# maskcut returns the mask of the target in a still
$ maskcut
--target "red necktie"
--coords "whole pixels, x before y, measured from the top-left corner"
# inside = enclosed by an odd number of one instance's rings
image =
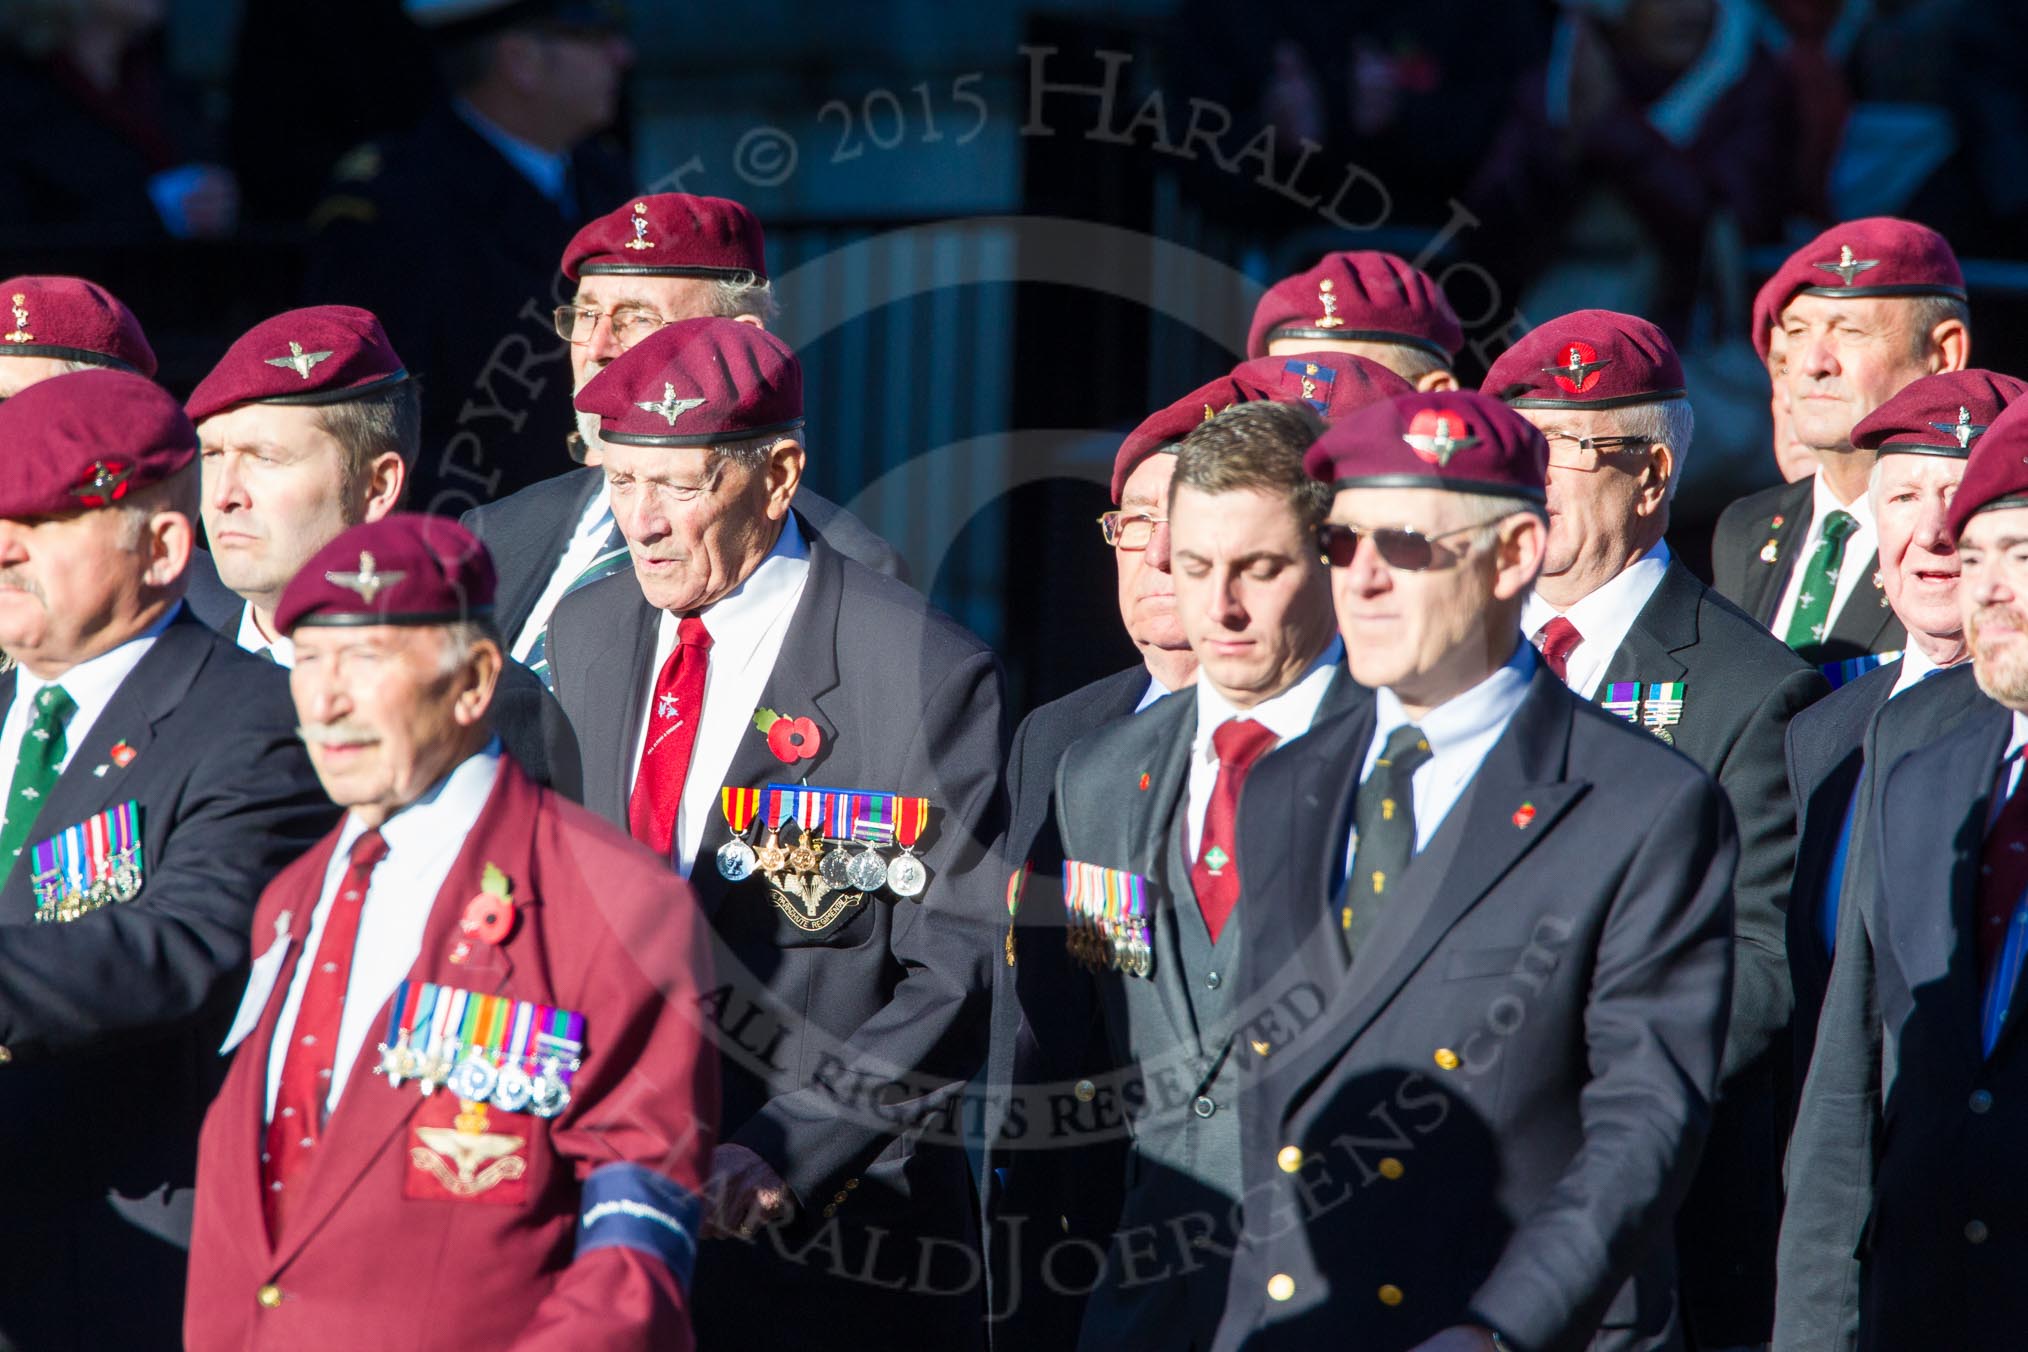
[[[659,671],[648,719],[648,734],[629,805],[629,833],[667,859],[671,854],[674,828],[701,717],[711,638],[700,618],[692,616],[680,620],[677,645]]]
[[[1540,655],[1545,663],[1559,680],[1568,683],[1567,668],[1568,657],[1584,640],[1575,625],[1566,617],[1556,616],[1549,621],[1538,631],[1537,638]]]
[[[1238,898],[1241,884],[1236,859],[1236,816],[1243,782],[1253,763],[1276,744],[1278,734],[1254,719],[1232,719],[1218,726],[1211,739],[1221,765],[1207,807],[1197,860],[1191,868],[1191,885],[1210,937],[1215,943]]]
[[[1982,984],[1990,980],[2016,907],[2028,889],[2028,791],[2028,772],[2023,772],[2022,783],[2008,798],[1983,843],[1976,936]],[[2001,786],[2012,767],[2010,762],[2003,764]]]
[[[278,1235],[288,1191],[305,1171],[322,1133],[324,1110],[333,1074],[340,1023],[363,905],[373,869],[389,852],[379,831],[367,830],[351,846],[349,864],[324,922],[313,967],[304,985],[283,1066],[263,1156],[264,1194],[270,1236]]]

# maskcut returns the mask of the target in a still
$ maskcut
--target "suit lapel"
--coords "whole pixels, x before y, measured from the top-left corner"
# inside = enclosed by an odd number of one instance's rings
[[[1756,551],[1756,558],[1748,573],[1748,604],[1743,606],[1764,625],[1771,626],[1790,577],[1797,563],[1796,552],[1807,537],[1814,511],[1814,483],[1809,477],[1792,486],[1788,495],[1778,500],[1776,511],[1766,528],[1776,550],[1775,562],[1767,565],[1761,553],[1766,544],[1748,545]],[[1771,524],[1779,518],[1781,525]]]
[[[1195,1020],[1182,995],[1180,910],[1196,904],[1178,830],[1187,807],[1188,780],[1197,725],[1195,693],[1179,698],[1179,713],[1168,729],[1150,721],[1143,734],[1155,732],[1150,790],[1131,795],[1125,841],[1127,869],[1158,881],[1155,919],[1162,932],[1154,936],[1157,957],[1169,970],[1155,973],[1154,982],[1176,1044],[1189,1044],[1196,1036]],[[1115,976],[1108,981],[1112,984],[1135,978]]]
[[[1683,678],[1687,669],[1676,654],[1698,642],[1697,607],[1701,585],[1673,559],[1658,586],[1636,617],[1625,638],[1606,664],[1597,699],[1602,701],[1606,690],[1612,683],[1674,681]]]
[[[587,763],[598,763],[600,748],[611,773],[600,781],[586,783],[587,807],[624,828],[632,785],[635,745],[648,692],[655,678],[654,657],[661,613],[647,602],[630,570],[585,587],[581,594],[596,605],[597,622],[588,626],[595,637],[587,650],[558,652],[557,660],[569,664],[563,680],[571,685],[582,681],[588,690],[603,687],[598,672],[626,672],[632,678],[618,684],[618,699],[588,703],[579,732]]]
[[[1877,552],[1866,558],[1863,572],[1835,618],[1828,635],[1826,646],[1850,645],[1861,652],[1877,651],[1880,640],[1897,621],[1888,605],[1884,589],[1879,579],[1879,559]]]
[[[756,708],[766,707],[785,717],[810,717],[820,729],[820,749],[815,757],[789,764],[772,755],[765,735],[752,725],[752,708],[739,714],[748,722],[721,783],[731,787],[760,787],[769,782],[812,781],[823,784],[822,770],[836,750],[839,725],[837,648],[837,620],[844,584],[841,557],[804,528],[809,551],[809,571],[801,597]],[[730,839],[730,829],[721,814],[706,825],[690,880],[707,915],[715,915],[730,886],[716,871],[715,851]]]
[[[1428,858],[1440,868],[1410,868],[1403,891],[1370,935],[1368,947],[1330,998],[1320,1022],[1331,1034],[1310,1046],[1313,1063],[1300,1067],[1303,1088],[1290,1098],[1291,1112],[1312,1082],[1355,1042],[1453,927],[1541,840],[1590,785],[1564,777],[1574,698],[1546,667],[1539,667],[1524,701],[1439,833],[1455,832],[1448,860]],[[1514,817],[1524,803],[1534,809],[1524,823]]]

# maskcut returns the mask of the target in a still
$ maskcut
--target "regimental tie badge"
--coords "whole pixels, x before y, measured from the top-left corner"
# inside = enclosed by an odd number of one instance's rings
[[[641,410],[662,416],[669,425],[673,426],[682,414],[705,403],[703,398],[679,399],[675,394],[673,383],[666,382],[664,395],[661,401],[638,401],[635,406]]]
[[[367,605],[371,605],[382,590],[403,580],[406,575],[404,571],[379,571],[372,552],[361,550],[357,572],[326,571],[326,581],[357,593]]]
[[[332,351],[306,352],[300,343],[291,340],[289,344],[290,352],[288,356],[265,359],[266,364],[280,368],[293,370],[305,381],[310,380],[314,366],[334,355]]]
[[[1422,460],[1445,467],[1457,452],[1478,445],[1480,440],[1462,427],[1457,430],[1467,433],[1461,436],[1453,430],[1451,415],[1426,408],[1414,416],[1408,432],[1402,438]]]
[[[1598,382],[1600,370],[1611,364],[1611,359],[1599,360],[1594,346],[1581,341],[1569,343],[1566,364],[1542,369],[1544,373],[1552,374],[1558,386],[1567,393],[1580,394],[1589,392]]]
[[[34,341],[34,334],[28,331],[30,320],[25,293],[14,293],[11,298],[15,328],[3,336],[6,342],[18,344]]]
[[[1987,426],[1971,424],[1968,408],[1961,405],[1956,423],[1950,424],[1931,422],[1931,426],[1938,431],[1954,438],[1959,448],[1968,449],[1972,441],[1987,430]]]
[[[633,207],[633,216],[631,222],[635,237],[623,246],[630,250],[641,251],[654,247],[654,242],[645,237],[649,228],[648,211],[645,202],[637,201]]]
[[[92,463],[78,482],[68,491],[87,508],[103,507],[124,497],[128,491],[131,468],[122,464],[100,460]]]
[[[1878,266],[1879,260],[1855,260],[1851,247],[1845,244],[1841,249],[1839,261],[1835,263],[1814,263],[1814,267],[1831,273],[1839,277],[1843,286],[1851,286],[1857,274]]]
[[[1344,319],[1336,314],[1337,302],[1334,293],[1334,282],[1327,278],[1319,281],[1318,300],[1322,312],[1315,322],[1315,327],[1326,329],[1340,327],[1344,324]]]

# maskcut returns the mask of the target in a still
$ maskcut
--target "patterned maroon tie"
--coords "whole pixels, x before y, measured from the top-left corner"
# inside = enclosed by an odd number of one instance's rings
[[[1197,859],[1191,870],[1192,888],[1210,936],[1214,944],[1239,897],[1240,885],[1235,836],[1236,816],[1243,782],[1252,765],[1278,741],[1275,732],[1253,719],[1232,719],[1219,726],[1212,735],[1213,746],[1221,765],[1208,803]]]
[[[711,638],[701,619],[693,616],[680,620],[677,645],[659,672],[648,717],[648,733],[629,806],[630,834],[667,859],[671,854],[674,829],[701,716]]]
[[[1583,637],[1569,618],[1558,616],[1549,621],[1537,632],[1537,642],[1541,658],[1558,679],[1568,684],[1567,663],[1570,655],[1583,641]]]

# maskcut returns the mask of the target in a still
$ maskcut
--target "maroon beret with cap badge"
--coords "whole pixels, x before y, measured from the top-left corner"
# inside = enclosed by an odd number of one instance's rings
[[[1769,329],[1778,323],[1791,301],[1798,295],[1859,298],[1941,296],[1964,301],[1967,295],[1963,275],[1951,246],[1941,234],[1919,223],[1890,217],[1869,217],[1833,226],[1790,256],[1757,295],[1753,320],[1755,347],[1765,362],[1769,349]]]
[[[1238,403],[1254,401],[1305,401],[1328,421],[1413,388],[1412,384],[1376,361],[1349,353],[1320,351],[1296,355],[1259,357],[1248,360],[1147,418],[1127,436],[1116,454],[1111,483],[1112,502],[1118,505],[1127,480],[1142,461],[1157,453],[1171,451],[1195,427]]]
[[[560,270],[572,282],[584,275],[636,275],[707,277],[734,280],[767,280],[763,235],[759,222],[745,206],[729,199],[667,192],[637,198],[581,227],[565,250]]]
[[[1684,370],[1673,344],[1657,325],[1636,316],[1605,310],[1583,310],[1558,317],[1537,327],[1503,352],[1489,370],[1480,390],[1518,409],[1608,409],[1686,398]]]
[[[1250,327],[1247,350],[1250,357],[1266,356],[1269,343],[1281,338],[1390,342],[1418,347],[1449,363],[1463,344],[1463,327],[1439,285],[1419,269],[1395,255],[1377,251],[1341,251],[1328,254],[1310,269],[1273,284],[1259,301]]]
[[[455,520],[415,513],[398,513],[347,529],[306,561],[285,589],[275,611],[276,626],[284,635],[302,626],[437,625],[461,622],[490,615],[496,590],[496,570],[489,553],[477,537]]]
[[[2028,389],[2028,382],[1993,371],[1974,368],[1923,376],[1909,383],[1854,426],[1851,440],[1856,449],[1890,453],[1924,454],[1964,460],[2004,409]]]
[[[169,393],[141,375],[124,371],[99,369],[67,373],[38,382],[0,404],[0,518],[20,520],[104,507],[189,467],[197,455],[197,436],[191,421]]]
[[[1548,452],[1542,433],[1512,409],[1487,395],[1468,391],[1434,391],[1408,393],[1369,407],[1331,425],[1307,453],[1303,465],[1312,478],[1338,487],[1419,488],[1545,499]]]
[[[792,430],[803,425],[802,378],[799,362],[786,344],[757,326],[719,317],[701,317],[665,325],[611,362],[575,396],[576,409],[601,417],[600,441],[612,444],[650,446],[705,446]]]
[[[192,392],[185,409],[195,422],[247,403],[330,404],[364,396],[410,378],[377,319],[370,311],[350,306],[328,305],[288,311],[257,324],[235,342]]]
[[[0,299],[6,300],[12,323],[0,337],[0,356],[29,356],[87,363],[154,377],[158,362],[135,316],[123,303],[98,284],[75,277],[30,275],[0,281]]]

